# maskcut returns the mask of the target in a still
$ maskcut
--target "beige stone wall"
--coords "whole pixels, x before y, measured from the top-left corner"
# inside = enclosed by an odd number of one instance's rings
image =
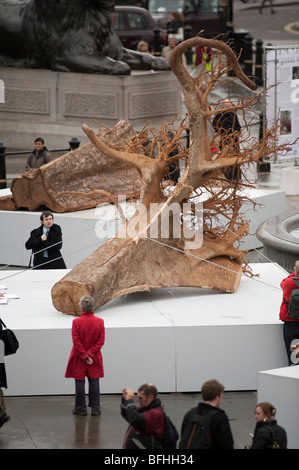
[[[38,136],[44,137],[48,148],[65,148],[72,137],[76,137],[83,143],[87,141],[86,137],[82,130],[82,124],[86,123],[96,131],[99,127],[93,122],[93,118],[111,128],[121,119],[126,119],[137,130],[141,129],[149,119],[157,127],[162,121],[172,121],[177,113],[180,118],[181,110],[181,92],[179,84],[172,72],[156,72],[152,73],[144,71],[134,72],[129,76],[113,76],[94,74],[69,73],[27,69],[0,68],[0,79],[4,81],[5,91],[5,102],[0,104],[0,140],[6,147],[20,150],[31,149],[34,138]]]

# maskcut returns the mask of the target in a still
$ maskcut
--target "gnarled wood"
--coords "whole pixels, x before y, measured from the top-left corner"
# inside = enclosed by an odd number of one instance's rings
[[[52,288],[52,297],[54,305],[57,309],[69,314],[80,315],[81,313],[77,300],[84,295],[93,295],[97,309],[116,297],[139,291],[148,291],[154,288],[171,287],[203,287],[230,293],[235,292],[239,284],[242,271],[241,266],[233,261],[228,257],[214,256],[212,264],[188,254],[196,255],[200,254],[200,250],[196,253],[185,251],[181,251],[181,247],[171,241],[172,246],[166,246],[147,239],[140,239],[137,243],[131,239],[118,240],[114,238],[105,243],[98,250],[77,266]]]
[[[12,196],[0,198],[0,210],[11,210],[26,208],[32,211],[37,210],[42,206],[59,213],[75,211],[96,207],[100,203],[111,201],[111,196],[107,196],[107,192],[113,195],[122,195],[130,197],[139,195],[141,183],[138,172],[134,166],[127,161],[111,163],[110,159],[96,149],[93,144],[89,142],[38,169],[30,170],[13,180],[11,186]],[[99,139],[110,145],[118,144],[123,140],[128,142],[135,137],[136,133],[130,124],[122,120],[113,128],[113,132],[102,128],[97,135]]]

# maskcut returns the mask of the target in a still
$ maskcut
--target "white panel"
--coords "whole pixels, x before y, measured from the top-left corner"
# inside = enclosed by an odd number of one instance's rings
[[[101,218],[101,213],[95,208],[82,211],[54,215],[54,222],[61,226],[63,237],[63,243],[62,254],[66,263],[67,267],[71,269],[96,250],[105,241],[96,235],[105,231],[99,231],[99,227],[104,227],[105,221]],[[40,225],[39,218],[41,212],[7,211],[0,211],[1,232],[0,255],[0,264],[7,264],[15,266],[28,266],[31,252],[25,249],[25,244],[32,230]],[[246,214],[246,218],[250,223],[250,233],[242,239],[241,246],[242,250],[249,250],[260,247],[262,243],[256,238],[255,233],[261,223],[274,216],[285,212],[286,206],[285,191],[251,189],[246,191],[246,195],[258,204],[254,210],[252,204],[245,203],[242,209]],[[7,190],[0,190],[0,197],[11,193]],[[117,229],[117,225],[111,227],[111,234],[113,227]]]
[[[288,449],[299,449],[298,429],[299,415],[298,401],[299,391],[299,367],[296,366],[263,371],[258,374],[258,398],[257,403],[264,401],[272,403],[277,410],[276,419],[277,417],[278,424],[286,429],[288,440]]]
[[[227,294],[206,289],[186,288],[155,289],[150,292],[136,293],[115,299],[95,312],[105,320],[106,340],[103,350],[105,378],[101,380],[102,393],[119,393],[124,386],[135,388],[142,383],[149,381],[156,383],[160,392],[199,391],[203,381],[213,376],[222,381],[227,390],[256,390],[258,371],[288,365],[282,337],[282,324],[278,318],[281,295],[279,284],[286,274],[277,264],[251,264],[253,272],[260,275],[255,280],[244,277],[236,294]],[[40,395],[73,393],[73,380],[63,378],[72,343],[71,336],[72,316],[58,313],[51,302],[51,287],[66,274],[66,270],[27,271],[0,271],[0,284],[5,284],[9,293],[17,293],[20,299],[10,299],[6,305],[0,305],[0,318],[16,333],[21,345],[17,354],[6,358],[8,385],[5,395]]]

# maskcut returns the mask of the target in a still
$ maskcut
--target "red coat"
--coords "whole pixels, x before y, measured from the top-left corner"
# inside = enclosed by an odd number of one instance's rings
[[[87,377],[92,378],[100,378],[104,376],[104,370],[101,349],[105,341],[105,334],[104,321],[100,318],[96,317],[93,313],[86,312],[82,312],[83,315],[73,320],[72,329],[73,348],[72,348],[66,370],[65,377],[70,378],[71,377],[78,380],[83,380]],[[93,360],[93,364],[89,365],[84,360],[90,356]]]
[[[293,280],[292,279],[295,275],[294,271],[293,273],[283,280],[280,285],[283,291],[283,300],[280,308],[280,312],[279,316],[280,320],[285,321],[299,321],[298,319],[294,319],[289,317],[288,309],[288,305],[290,298],[291,293],[293,289],[297,287]],[[297,282],[298,282],[298,278],[296,277]]]

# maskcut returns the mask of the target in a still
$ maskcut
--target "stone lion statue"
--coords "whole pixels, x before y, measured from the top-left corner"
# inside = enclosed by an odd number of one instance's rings
[[[132,69],[170,70],[168,60],[123,48],[121,43],[112,26],[110,13],[114,8],[114,0],[0,0],[0,66],[22,67],[29,68],[50,69],[54,71],[124,75],[130,74]]]

